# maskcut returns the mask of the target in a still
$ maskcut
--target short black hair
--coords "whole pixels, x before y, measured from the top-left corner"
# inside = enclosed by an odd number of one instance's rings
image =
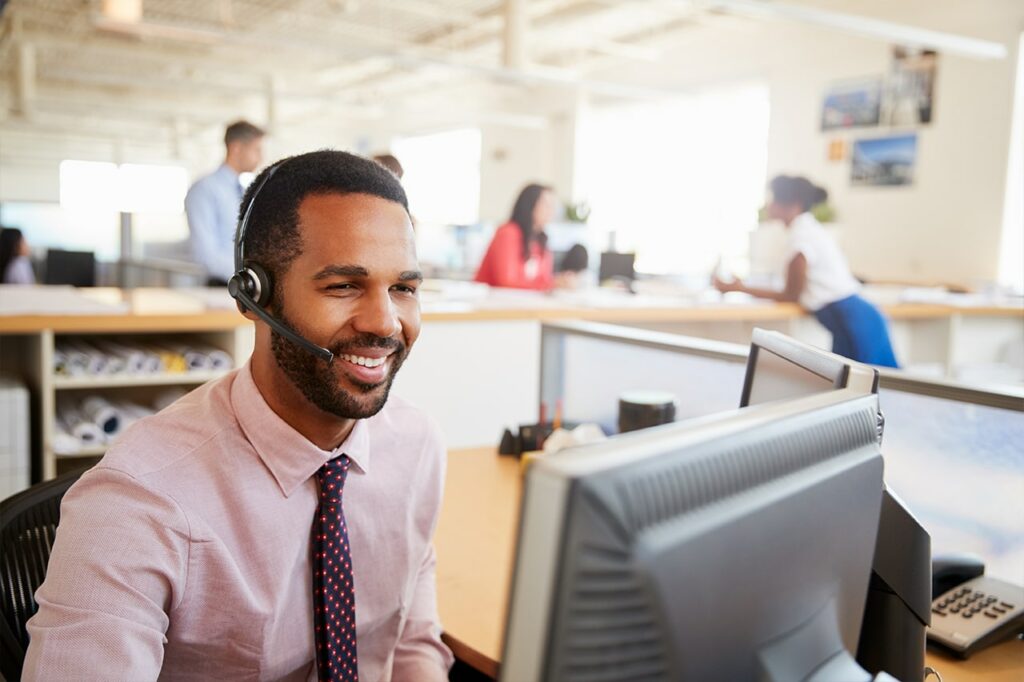
[[[260,187],[244,236],[245,260],[259,263],[277,281],[302,251],[302,240],[299,228],[298,207],[307,196],[337,194],[368,194],[398,203],[408,212],[408,202],[401,184],[391,172],[374,161],[342,151],[322,150],[285,158],[263,170],[248,187],[240,205],[239,224],[256,191]],[[271,168],[276,168],[273,177],[260,188]]]
[[[804,211],[808,211],[815,206],[828,200],[828,193],[825,189],[815,185],[804,177],[780,175],[772,179],[769,185],[773,201],[782,204],[796,204],[801,205]]]
[[[379,163],[392,172],[401,180],[404,174],[404,169],[399,160],[393,155],[388,153],[374,155],[372,158],[375,162]]]
[[[225,131],[224,139],[225,147],[236,141],[247,142],[264,137],[266,133],[263,129],[245,120],[238,120],[228,125]]]

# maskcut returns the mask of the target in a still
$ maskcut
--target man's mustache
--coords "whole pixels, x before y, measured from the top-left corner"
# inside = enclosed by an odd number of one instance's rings
[[[405,345],[397,339],[389,337],[381,337],[371,334],[363,334],[337,343],[329,347],[329,350],[336,355],[345,354],[352,350],[370,348],[377,348],[395,351],[399,353],[404,353]]]

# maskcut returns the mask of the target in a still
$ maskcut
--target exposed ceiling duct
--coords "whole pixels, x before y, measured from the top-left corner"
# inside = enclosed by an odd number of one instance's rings
[[[1008,54],[1007,47],[1001,43],[985,40],[862,16],[767,0],[700,0],[700,4],[706,7],[755,18],[798,22],[835,30],[852,35],[889,42],[909,48],[934,50],[942,53],[977,59],[1005,59]],[[677,0],[691,5],[694,0]]]

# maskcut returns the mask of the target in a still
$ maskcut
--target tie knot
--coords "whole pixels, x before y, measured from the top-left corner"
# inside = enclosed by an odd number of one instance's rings
[[[342,454],[321,466],[317,473],[322,499],[335,502],[340,501],[350,461],[347,455]]]

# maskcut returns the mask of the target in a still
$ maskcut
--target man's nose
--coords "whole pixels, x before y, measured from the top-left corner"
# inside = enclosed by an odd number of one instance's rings
[[[388,292],[367,291],[361,298],[360,303],[352,323],[355,330],[364,333],[368,333],[380,337],[386,338],[396,336],[401,330],[401,323],[398,315],[398,311]]]

